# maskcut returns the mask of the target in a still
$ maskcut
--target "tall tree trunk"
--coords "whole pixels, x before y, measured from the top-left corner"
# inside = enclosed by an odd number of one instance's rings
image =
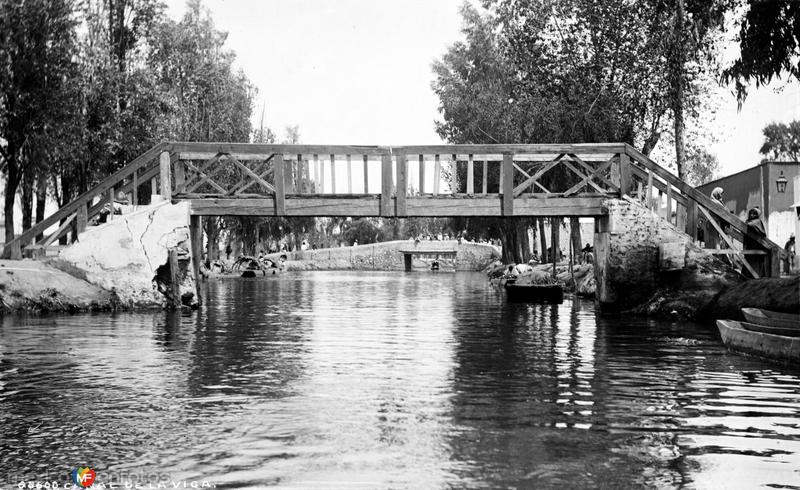
[[[540,243],[541,249],[540,248],[541,255],[541,261],[544,262],[546,261],[548,256],[547,251],[547,243],[545,229],[545,218],[538,218],[537,220],[538,222]]]
[[[42,221],[45,217],[45,212],[47,192],[47,178],[44,173],[37,178],[36,199],[36,213],[35,222],[38,223]],[[43,234],[39,234],[35,240],[39,241],[43,238]]]
[[[34,187],[35,179],[29,174],[32,172],[26,172],[26,175],[23,177],[20,188],[20,199],[22,218],[22,227],[23,231],[30,229],[33,222],[33,209]]]
[[[673,102],[673,107],[676,159],[676,163],[678,176],[681,180],[685,180],[684,164],[685,162],[685,134],[684,111],[684,97],[685,91],[684,82],[685,48],[683,41],[683,32],[685,16],[684,7],[684,0],[677,0],[677,11],[675,21],[675,43],[673,47],[672,80],[674,85]]]
[[[517,229],[512,219],[507,219],[502,221],[500,227],[501,233],[502,255],[502,259],[504,263],[520,263],[520,257],[518,256],[517,235]]]
[[[5,244],[10,242],[15,238],[14,227],[14,209],[17,190],[19,183],[19,170],[14,153],[10,152],[10,156],[7,162],[7,170],[4,203],[4,215],[5,237]]]
[[[570,234],[572,255],[573,261],[579,257],[581,248],[581,232],[579,218],[577,217],[570,217]]]
[[[209,216],[203,218],[204,222],[204,229],[207,239],[206,249],[207,259],[210,260],[216,260],[218,257],[218,248],[219,228],[216,217]]]

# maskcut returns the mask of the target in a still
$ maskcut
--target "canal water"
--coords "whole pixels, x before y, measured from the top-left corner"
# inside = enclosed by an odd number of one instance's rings
[[[207,304],[197,312],[173,314],[163,312],[3,318],[0,339],[0,486],[17,488],[19,481],[67,481],[67,473],[81,464],[95,469],[98,484],[140,483],[183,486],[321,488],[800,488],[800,378],[797,373],[725,351],[714,331],[696,325],[598,317],[592,301],[568,299],[559,306],[507,304],[502,291],[491,288],[483,274],[313,272],[250,280],[218,280],[205,283]]]

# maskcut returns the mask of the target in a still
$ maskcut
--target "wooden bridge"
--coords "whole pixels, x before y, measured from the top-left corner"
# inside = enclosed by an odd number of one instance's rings
[[[435,217],[460,216],[493,217],[534,216],[538,217],[601,216],[607,213],[603,203],[607,198],[630,196],[697,240],[698,220],[708,221],[728,242],[729,249],[714,252],[739,255],[749,269],[748,255],[773,255],[773,271],[777,270],[779,247],[764,237],[751,233],[743,221],[627,144],[453,145],[387,147],[165,142],[160,143],[4,246],[4,257],[34,256],[63,237],[73,241],[119,192],[124,192],[133,205],[139,205],[141,185],[149,180],[153,195],[157,191],[166,201],[190,201],[192,232],[199,232],[200,216],[227,215],[268,216]],[[742,250],[742,236],[748,235],[762,247],[758,250]],[[58,225],[56,230],[37,241],[36,237]]]

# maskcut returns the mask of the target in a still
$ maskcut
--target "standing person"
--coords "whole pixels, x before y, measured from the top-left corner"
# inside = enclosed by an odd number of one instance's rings
[[[785,254],[784,259],[784,265],[785,273],[789,274],[793,267],[796,247],[795,244],[795,235],[791,234],[789,239],[786,243],[784,247]]]
[[[761,216],[760,207],[753,207],[748,212],[747,226],[748,234],[743,235],[743,250],[762,250],[763,248],[758,241],[750,236],[751,235],[766,237],[766,231]],[[759,277],[764,277],[766,268],[766,256],[750,255],[747,259]]]
[[[711,198],[719,203],[724,206],[723,195],[724,192],[723,188],[719,187],[715,187],[712,192],[711,194]]]
[[[721,236],[720,236],[713,230],[705,230],[704,235],[708,237],[706,243],[708,248],[728,248],[726,240]],[[711,193],[711,199],[724,207],[723,195],[724,191],[722,187],[715,187]],[[723,231],[727,231],[723,226]],[[705,228],[709,228],[707,224]]]

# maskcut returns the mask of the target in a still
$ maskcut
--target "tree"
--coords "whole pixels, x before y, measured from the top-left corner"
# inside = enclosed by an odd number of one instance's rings
[[[739,38],[740,48],[740,57],[723,72],[723,80],[727,83],[734,82],[737,96],[740,106],[744,101],[747,95],[748,84],[754,82],[757,86],[766,85],[774,78],[779,78],[784,74],[788,74],[789,78],[800,79],[800,2],[787,0],[780,1],[746,0],[747,9],[740,26]]]
[[[800,120],[795,120],[787,124],[783,123],[772,123],[766,126],[763,130],[765,141],[759,151],[767,159],[776,160],[787,159],[793,161],[800,161]]]
[[[0,1],[0,154],[6,179],[4,210],[5,217],[6,243],[14,239],[14,202],[18,186],[25,177],[37,173],[32,157],[39,156],[38,152],[48,152],[53,146],[42,148],[37,145],[43,142],[53,143],[48,136],[57,131],[54,127],[64,124],[60,107],[69,97],[68,82],[76,73],[72,58],[76,41],[71,1],[67,0]]]
[[[249,142],[252,134],[251,116],[255,90],[244,73],[233,69],[234,53],[225,48],[226,33],[217,30],[208,10],[203,8],[199,0],[189,0],[185,16],[178,22],[167,19],[153,28],[152,46],[147,62],[156,74],[159,93],[164,94],[161,101],[165,110],[158,130],[162,138],[186,141],[214,141]],[[208,217],[202,221],[207,240],[207,257],[212,260],[218,258],[218,241],[222,227],[233,224],[218,217]],[[231,229],[238,230],[246,238],[245,249],[252,250],[258,237],[251,232],[258,229],[250,219]],[[242,176],[232,166],[215,174],[215,179],[234,183]]]

